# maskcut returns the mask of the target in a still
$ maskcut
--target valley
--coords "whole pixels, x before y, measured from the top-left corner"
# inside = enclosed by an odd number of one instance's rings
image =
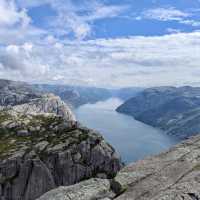
[[[142,159],[147,156],[154,155],[166,150],[179,141],[181,141],[172,136],[168,136],[161,130],[154,128],[136,120],[129,116],[119,113],[114,110],[124,102],[117,98],[111,98],[105,101],[100,101],[94,104],[87,104],[77,108],[74,112],[77,118],[82,124],[99,131],[110,144],[112,144],[122,157],[122,159],[126,164],[135,161]]]

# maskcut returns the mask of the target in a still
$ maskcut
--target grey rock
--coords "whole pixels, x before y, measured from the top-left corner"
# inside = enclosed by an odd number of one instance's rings
[[[18,130],[17,133],[18,136],[29,136],[31,134],[27,131],[29,130]]]
[[[49,142],[45,141],[42,141],[38,143],[35,145],[36,146],[34,147],[40,151],[46,150],[44,149],[48,146]]]
[[[47,193],[38,199],[39,200],[73,200],[71,199],[78,200],[92,200],[100,198],[100,197],[108,195],[108,192],[110,188],[110,184],[108,180],[104,179],[92,179],[85,181],[75,185],[67,187],[60,187]]]
[[[199,182],[200,172],[199,168],[200,164],[199,155],[200,157],[200,151],[199,147],[200,143],[200,136],[191,139],[180,144],[166,152],[154,157],[151,157],[144,160],[130,165],[121,170],[114,180],[112,184],[113,189],[118,193],[123,193],[116,198],[118,200],[164,200],[166,199],[171,200],[188,199],[192,200],[195,199],[199,199],[200,195],[200,184]]]
[[[23,118],[26,122],[25,116],[18,119],[23,123],[19,125],[20,131],[11,129],[9,134],[6,133],[10,130],[4,128],[5,133],[2,132],[0,143],[0,189],[1,187],[0,199],[9,200],[34,200],[46,192],[59,186],[65,185],[66,186],[74,184],[86,179],[99,176],[99,174],[104,173],[106,177],[110,178],[115,176],[122,166],[120,158],[116,156],[115,150],[108,144],[104,140],[101,135],[92,130],[82,127],[80,128],[76,127],[72,129],[67,128],[56,131],[49,127],[56,123],[58,126],[62,126],[62,123],[66,121],[65,119],[54,115],[43,115],[39,114],[39,116],[33,114],[32,118],[29,117],[31,123],[32,123],[39,118],[36,124],[41,126],[40,131],[34,132],[27,132],[25,128],[24,131],[21,126],[28,126],[28,124],[23,122]],[[46,131],[41,131],[44,125]]]
[[[41,96],[41,92],[36,91],[32,86],[26,83],[22,82],[18,82],[6,80],[0,79],[0,106],[7,106],[11,105],[12,106],[29,102],[30,99],[34,99],[39,97]]]
[[[111,200],[196,200],[200,199],[200,136],[196,136],[188,140],[187,140],[165,152],[159,155],[151,157],[145,159],[129,165],[120,170],[114,179],[108,181],[111,183],[105,188],[92,180],[88,180],[87,182],[82,182],[73,186],[53,190],[41,197],[39,200],[44,200],[48,199],[53,200],[65,199],[87,200],[92,199]],[[97,191],[104,189],[104,193],[99,194],[91,192],[96,186],[98,189]],[[83,191],[82,186],[87,184],[87,189]],[[87,196],[89,192],[94,196]]]
[[[75,117],[68,106],[63,102],[62,102],[60,98],[52,94],[47,94],[49,95],[44,95],[39,98],[33,99],[32,99],[27,103],[14,106],[12,108],[15,112],[25,114],[23,115],[32,114],[37,114],[52,113],[65,118],[67,122],[68,121],[76,121]]]

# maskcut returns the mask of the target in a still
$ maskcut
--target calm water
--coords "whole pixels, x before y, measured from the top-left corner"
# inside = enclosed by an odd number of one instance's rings
[[[150,155],[156,154],[165,150],[177,143],[176,139],[166,135],[160,130],[159,130],[135,120],[134,118],[118,113],[114,110],[123,103],[121,100],[113,98],[103,102],[99,102],[95,104],[87,104],[82,106],[78,108],[75,112],[77,119],[85,125],[89,127],[97,130],[101,132],[106,140],[115,147],[116,150],[121,154],[123,161],[127,163],[138,160]]]

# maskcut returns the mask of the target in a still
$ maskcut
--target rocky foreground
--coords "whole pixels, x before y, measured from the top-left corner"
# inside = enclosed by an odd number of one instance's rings
[[[83,127],[78,123],[67,105],[60,100],[60,98],[53,95],[45,95],[35,94],[31,95],[25,90],[21,97],[18,90],[14,92],[6,89],[6,94],[13,97],[12,101],[8,101],[9,98],[2,98],[0,110],[0,200],[33,200],[39,197],[48,191],[62,185],[66,186],[71,185],[92,177],[107,178],[113,178],[122,166],[119,156],[111,146],[103,139],[101,135],[92,130]]]
[[[200,136],[196,136],[174,147],[168,151],[157,156],[151,157],[141,161],[131,164],[120,171],[115,178],[110,180],[106,179],[91,179],[69,187],[60,187],[49,192],[40,197],[38,200],[78,200],[110,200],[114,199],[119,200],[200,200]]]

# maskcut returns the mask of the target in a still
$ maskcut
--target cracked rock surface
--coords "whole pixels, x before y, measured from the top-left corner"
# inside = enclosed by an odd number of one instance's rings
[[[109,180],[110,186],[108,183],[106,188],[104,184],[95,183],[92,179],[78,184],[70,188],[65,186],[62,190],[57,189],[42,196],[39,200],[45,200],[47,199],[52,200],[71,199],[67,197],[76,195],[77,187],[82,189],[79,191],[84,191],[85,195],[76,196],[75,200],[91,200],[95,199],[102,200],[114,200],[112,199],[121,200],[200,200],[200,136],[196,136],[170,149],[170,150],[159,155],[151,157],[145,159],[129,165],[123,168],[113,180]],[[99,191],[104,193],[92,193],[94,196],[87,196],[87,194],[97,186]],[[62,199],[58,197],[62,195]]]

